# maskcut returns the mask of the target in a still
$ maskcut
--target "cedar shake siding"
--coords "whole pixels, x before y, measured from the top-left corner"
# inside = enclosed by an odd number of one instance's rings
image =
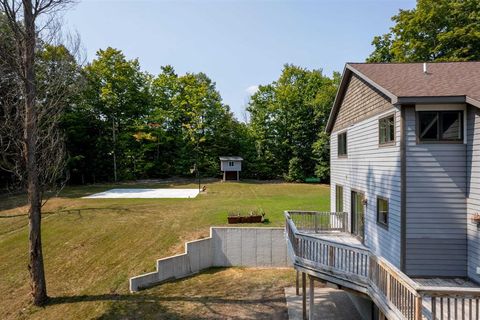
[[[465,143],[417,143],[415,107],[404,107],[406,116],[406,225],[406,273],[410,276],[446,276],[463,277],[467,275],[467,252],[466,189],[467,185],[466,172],[466,153],[467,149]]]
[[[388,98],[356,75],[354,73],[351,77],[334,125],[333,131],[338,131],[358,122],[369,118],[377,114],[382,113],[392,108],[392,106],[388,100]]]
[[[337,117],[331,137],[331,210],[336,212],[335,203],[335,185],[343,185],[343,204],[345,212],[351,212],[351,193],[352,189],[363,192],[368,203],[365,209],[365,245],[378,255],[383,256],[398,268],[400,264],[400,123],[400,112],[391,105],[384,96],[354,75],[351,80]],[[395,114],[395,143],[390,146],[379,146],[379,119],[390,114]],[[376,223],[376,202],[377,196],[388,199],[389,203],[388,230]],[[347,156],[337,158],[337,133],[347,131]],[[352,224],[349,216],[349,229]]]
[[[480,282],[480,278],[475,269],[480,266],[480,229],[476,226],[478,225],[470,220],[475,213],[480,213],[480,109],[470,106],[469,105],[467,116],[467,143],[467,206],[468,218],[466,222],[467,224],[468,240],[468,276],[475,281]]]

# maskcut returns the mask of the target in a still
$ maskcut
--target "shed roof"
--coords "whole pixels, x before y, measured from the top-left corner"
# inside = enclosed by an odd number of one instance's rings
[[[243,161],[243,158],[242,158],[238,156],[221,156],[218,158],[222,161]]]
[[[351,75],[355,74],[377,89],[391,99],[391,104],[436,103],[468,103],[480,108],[480,62],[428,62],[424,73],[424,63],[346,63],[342,79],[327,126],[327,132],[331,132],[337,114],[339,109]]]

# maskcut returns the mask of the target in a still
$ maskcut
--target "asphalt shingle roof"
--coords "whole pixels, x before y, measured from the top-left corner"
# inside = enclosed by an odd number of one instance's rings
[[[459,96],[467,96],[480,102],[480,62],[440,62],[438,63],[427,63],[427,73],[423,73],[423,63],[378,63],[374,64],[366,63],[349,63],[349,65],[397,97],[428,97]]]

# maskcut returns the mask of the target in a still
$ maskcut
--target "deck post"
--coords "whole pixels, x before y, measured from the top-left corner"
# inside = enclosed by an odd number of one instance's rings
[[[296,270],[296,295],[298,296],[300,295],[299,288],[299,272],[300,271]]]
[[[422,297],[420,296],[416,296],[415,299],[415,320],[422,320]]]
[[[309,319],[312,320],[314,319],[314,279],[310,274],[309,276]]]
[[[302,272],[302,316],[303,320],[307,320],[307,314],[306,297],[306,273],[304,272]]]

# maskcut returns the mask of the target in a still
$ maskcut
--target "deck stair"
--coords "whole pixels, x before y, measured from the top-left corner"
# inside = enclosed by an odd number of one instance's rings
[[[384,258],[376,255],[360,243],[347,240],[353,238],[347,232],[347,213],[339,212],[285,211],[286,235],[288,252],[296,269],[349,290],[353,290],[368,295],[377,306],[387,319],[394,320],[448,320],[478,320],[480,316],[480,288],[472,286],[426,286],[409,277]]]

